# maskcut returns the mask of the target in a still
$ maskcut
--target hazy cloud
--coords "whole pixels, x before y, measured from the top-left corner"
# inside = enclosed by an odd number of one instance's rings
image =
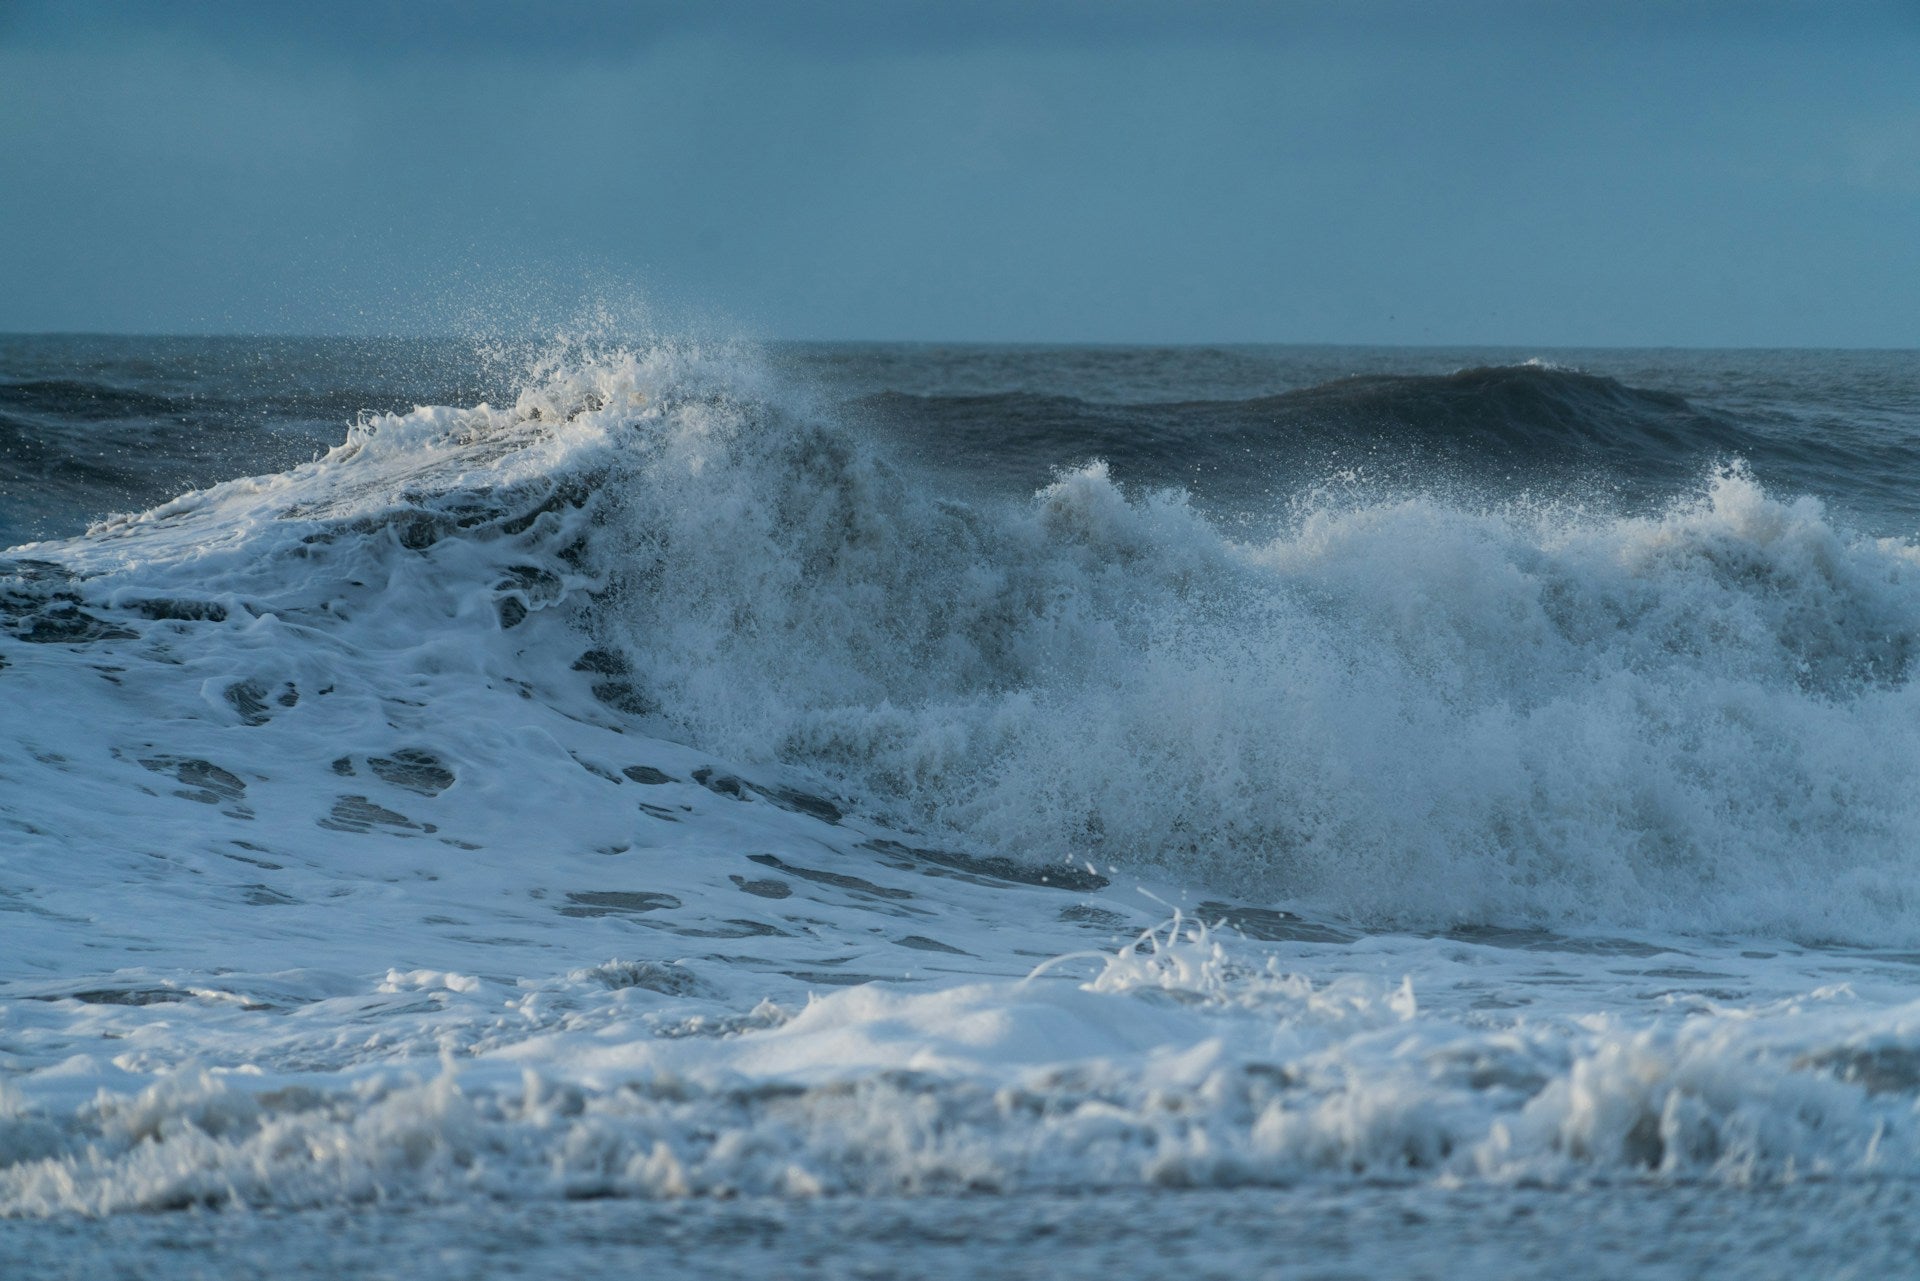
[[[912,3],[509,4],[494,0],[316,4],[14,2],[0,17],[0,328],[227,329],[443,328],[450,313],[486,305],[553,310],[578,293],[635,291],[774,335],[818,336],[1454,342],[1914,344],[1920,333],[1904,282],[1920,277],[1920,204],[1910,123],[1920,41],[1911,4],[1831,10],[1807,5]]]

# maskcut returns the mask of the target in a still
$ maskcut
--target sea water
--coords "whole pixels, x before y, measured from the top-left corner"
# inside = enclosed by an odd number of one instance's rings
[[[1887,1275],[1909,1262],[1920,1147],[1920,695],[1920,356],[1904,353],[746,346],[657,339],[519,348],[458,343],[34,338],[0,341],[0,788],[0,1251],[36,1273],[474,1275],[670,1266],[728,1274],[1102,1275],[1151,1263],[1195,1275],[1699,1275]]]

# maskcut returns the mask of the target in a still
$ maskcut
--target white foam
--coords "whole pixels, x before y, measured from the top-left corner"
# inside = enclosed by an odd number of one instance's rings
[[[13,1214],[90,1213],[233,1201],[290,1206],[465,1196],[658,1196],[863,1194],[1437,1178],[1559,1184],[1591,1177],[1709,1178],[1742,1184],[1808,1177],[1911,1176],[1920,1160],[1909,1082],[1879,1095],[1835,1077],[1836,1063],[1871,1061],[1870,1046],[1913,1036],[1920,1004],[1867,1009],[1837,993],[1685,1018],[1644,1008],[1574,1015],[1577,1005],[1497,1024],[1419,1005],[1414,985],[1351,974],[1321,982],[1174,924],[1149,955],[1119,954],[1091,981],[1000,981],[921,989],[869,985],[823,996],[774,1026],[718,1038],[649,1036],[609,1012],[441,1063],[300,1077],[254,1072],[174,1072],[139,1092],[106,1091],[68,1108],[35,1106],[36,1078],[0,1108],[0,1207]],[[1438,996],[1456,997],[1457,970],[1499,963],[1457,945],[1423,958]]]

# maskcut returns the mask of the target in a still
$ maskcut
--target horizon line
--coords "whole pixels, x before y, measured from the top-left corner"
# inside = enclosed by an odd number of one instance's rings
[[[1662,351],[1791,352],[1920,352],[1920,343],[1855,345],[1758,343],[1754,344],[1649,342],[1547,342],[1468,340],[1412,342],[1398,341],[1234,339],[1108,339],[872,338],[722,335],[693,335],[696,340],[763,345],[866,347],[1059,348],[1157,349],[1286,348],[1419,350]],[[25,329],[0,331],[0,340],[25,339],[215,340],[443,342],[482,341],[508,337],[541,338],[539,331],[498,335],[447,332],[245,331]]]

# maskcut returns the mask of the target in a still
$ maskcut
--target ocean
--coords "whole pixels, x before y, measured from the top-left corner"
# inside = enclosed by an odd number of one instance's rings
[[[1892,1276],[1913,1265],[1920,1117],[1920,352],[765,344],[603,336],[550,341],[0,337],[0,1254],[27,1276],[623,1276],[642,1266],[720,1276],[1107,1276],[1154,1266],[1188,1276]]]

